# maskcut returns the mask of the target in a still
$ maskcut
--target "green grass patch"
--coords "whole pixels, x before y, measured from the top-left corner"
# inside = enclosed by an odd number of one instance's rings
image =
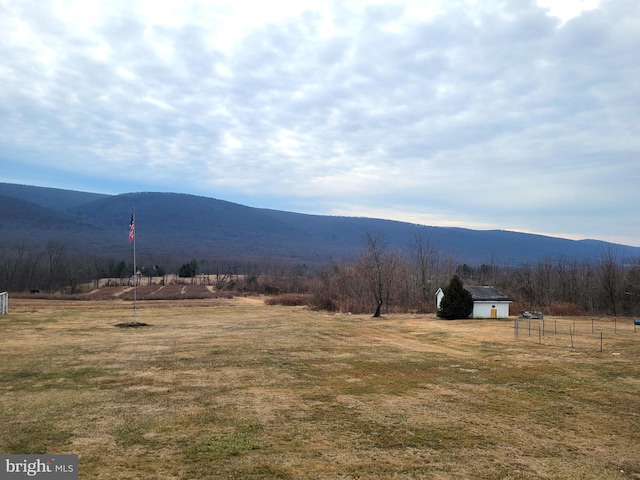
[[[247,451],[258,450],[260,446],[257,440],[257,434],[263,430],[262,426],[257,424],[239,428],[233,431],[202,436],[194,442],[191,453],[194,455],[206,454],[223,457],[237,456]]]

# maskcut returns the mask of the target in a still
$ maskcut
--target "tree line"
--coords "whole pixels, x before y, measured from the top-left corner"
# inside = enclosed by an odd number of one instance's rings
[[[382,309],[386,312],[435,312],[435,293],[438,288],[445,288],[455,275],[467,285],[492,285],[513,299],[512,314],[520,310],[536,310],[558,315],[602,314],[611,315],[640,315],[640,259],[620,259],[614,245],[600,249],[591,261],[564,258],[546,259],[517,266],[502,266],[494,262],[477,266],[458,263],[427,239],[416,236],[408,255],[389,249],[382,236],[367,234],[361,253],[355,261],[334,264],[323,272],[313,292],[318,307],[358,313],[373,312],[375,317]]]
[[[157,258],[141,255],[136,275],[140,277],[164,277],[173,271],[183,281],[194,281],[198,275],[214,276],[216,288],[268,295],[299,295],[314,308],[353,313],[370,313],[376,317],[384,313],[415,312],[435,312],[435,291],[445,287],[455,275],[466,285],[492,285],[513,299],[512,314],[520,310],[537,310],[556,315],[604,314],[618,316],[640,316],[640,259],[625,259],[618,256],[615,246],[609,245],[597,252],[593,259],[549,258],[517,266],[506,266],[493,262],[477,265],[461,264],[428,238],[417,235],[405,251],[391,249],[383,235],[366,233],[359,255],[355,258],[335,261],[324,267],[230,260]],[[125,285],[135,275],[130,261],[91,254],[71,253],[63,243],[51,241],[39,247],[26,241],[19,241],[11,245],[0,245],[0,291],[23,292],[27,291],[77,293],[90,288],[98,288],[100,278],[118,279]]]

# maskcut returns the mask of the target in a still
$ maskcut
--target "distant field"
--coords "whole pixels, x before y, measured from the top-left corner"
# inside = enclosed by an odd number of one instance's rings
[[[368,316],[327,314],[298,307],[265,306],[258,297],[138,302],[137,319],[153,326],[135,329],[115,328],[115,324],[133,320],[129,301],[54,301],[32,298],[10,299],[10,315],[0,316],[0,453],[79,453],[81,479],[529,479],[640,479],[640,330],[635,334],[632,319],[546,318],[545,323],[520,321],[517,340],[513,321],[441,321],[432,316],[396,315],[375,319]]]

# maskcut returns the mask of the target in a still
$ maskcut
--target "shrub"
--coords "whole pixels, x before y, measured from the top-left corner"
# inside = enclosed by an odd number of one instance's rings
[[[280,295],[270,296],[265,299],[265,304],[270,305],[299,306],[308,305],[312,296],[304,294],[282,294]]]
[[[553,315],[564,316],[576,316],[583,315],[584,311],[577,305],[573,303],[561,302],[551,303],[551,305],[549,308],[549,313]]]

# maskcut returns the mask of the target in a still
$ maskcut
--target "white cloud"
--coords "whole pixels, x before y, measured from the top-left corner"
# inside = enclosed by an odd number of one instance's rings
[[[538,5],[548,10],[548,15],[560,18],[564,23],[578,16],[584,12],[596,9],[601,5],[602,0],[564,0],[560,1],[556,0],[537,0]]]
[[[101,1],[0,1],[0,120],[0,148],[32,170],[40,164],[59,167],[62,175],[80,171],[116,185],[131,181],[132,166],[143,190],[177,191],[176,178],[182,191],[230,199],[250,199],[254,205],[319,213],[349,213],[415,221],[612,238],[640,238],[640,226],[627,221],[633,211],[631,195],[638,183],[640,65],[636,59],[640,41],[640,5],[634,0],[551,2],[541,0],[430,2],[412,1],[338,2],[314,1],[262,3],[247,0],[223,2]]]

